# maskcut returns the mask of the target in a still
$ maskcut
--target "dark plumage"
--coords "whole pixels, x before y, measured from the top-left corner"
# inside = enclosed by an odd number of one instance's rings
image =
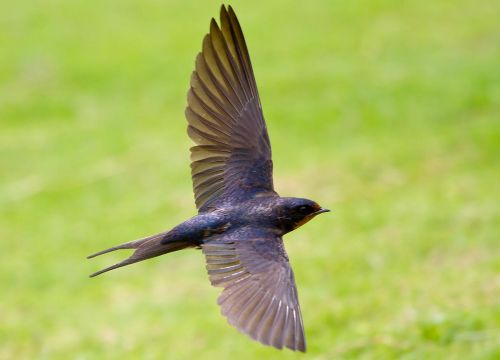
[[[189,247],[200,247],[206,258],[209,277],[212,284],[224,288],[218,300],[224,314],[232,325],[260,342],[279,348],[285,347],[295,350],[305,351],[306,347],[302,320],[294,277],[283,244],[282,236],[307,222],[317,215],[327,211],[313,201],[299,198],[282,198],[273,190],[271,148],[248,52],[241,29],[233,9],[222,6],[220,17],[221,27],[212,19],[209,33],[204,37],[202,52],[196,57],[196,68],[192,75],[186,111],[189,137],[197,144],[191,150],[193,184],[198,215],[165,232],[110,248],[90,256],[89,258],[119,249],[135,249],[134,253],[122,262],[90,275],[95,276],[116,268]]]

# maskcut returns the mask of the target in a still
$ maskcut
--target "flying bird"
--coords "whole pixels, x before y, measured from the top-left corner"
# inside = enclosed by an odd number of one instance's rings
[[[248,51],[241,28],[233,9],[222,5],[220,13],[220,27],[212,17],[209,33],[203,39],[202,50],[197,56],[190,82],[185,113],[188,123],[188,135],[196,145],[191,148],[191,168],[197,215],[165,232],[112,247],[89,256],[90,258],[120,249],[134,249],[133,255],[123,261],[92,274],[91,278],[114,269],[185,248],[200,248],[206,259],[206,267],[212,285],[224,288],[218,300],[222,313],[234,327],[261,343],[279,348],[287,347],[292,350],[306,351],[306,344],[303,324],[294,277],[283,243],[283,236],[320,214],[328,211],[312,200],[279,196],[273,187],[271,147]]]

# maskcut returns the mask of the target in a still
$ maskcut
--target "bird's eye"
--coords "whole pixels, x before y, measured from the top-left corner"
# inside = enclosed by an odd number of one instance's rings
[[[298,208],[299,212],[304,213],[308,213],[309,211],[309,206],[301,206]]]

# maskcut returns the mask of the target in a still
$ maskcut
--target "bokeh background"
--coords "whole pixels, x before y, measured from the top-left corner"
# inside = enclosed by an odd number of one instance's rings
[[[334,210],[286,237],[286,246],[296,275],[308,342],[307,355],[263,347],[229,327],[215,303],[219,290],[209,285],[201,252],[193,250],[169,255],[88,280],[87,275],[126,256],[121,252],[87,262],[85,256],[102,248],[162,231],[195,214],[189,170],[189,145],[183,113],[189,77],[211,17],[218,17],[219,1],[62,1],[0,1],[0,359],[398,359],[500,359],[500,195],[500,2],[493,0],[422,1],[368,0],[346,1],[232,1],[247,37],[273,147],[276,187],[281,195],[309,197]]]

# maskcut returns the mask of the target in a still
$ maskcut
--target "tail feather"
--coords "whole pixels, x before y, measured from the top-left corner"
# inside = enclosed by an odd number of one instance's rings
[[[103,273],[128,265],[165,254],[193,246],[192,243],[185,241],[178,241],[162,244],[162,240],[164,240],[168,232],[164,232],[152,236],[118,245],[102,251],[93,254],[88,256],[88,259],[121,249],[135,249],[134,253],[126,259],[118,263],[91,274],[90,277],[94,277]]]

